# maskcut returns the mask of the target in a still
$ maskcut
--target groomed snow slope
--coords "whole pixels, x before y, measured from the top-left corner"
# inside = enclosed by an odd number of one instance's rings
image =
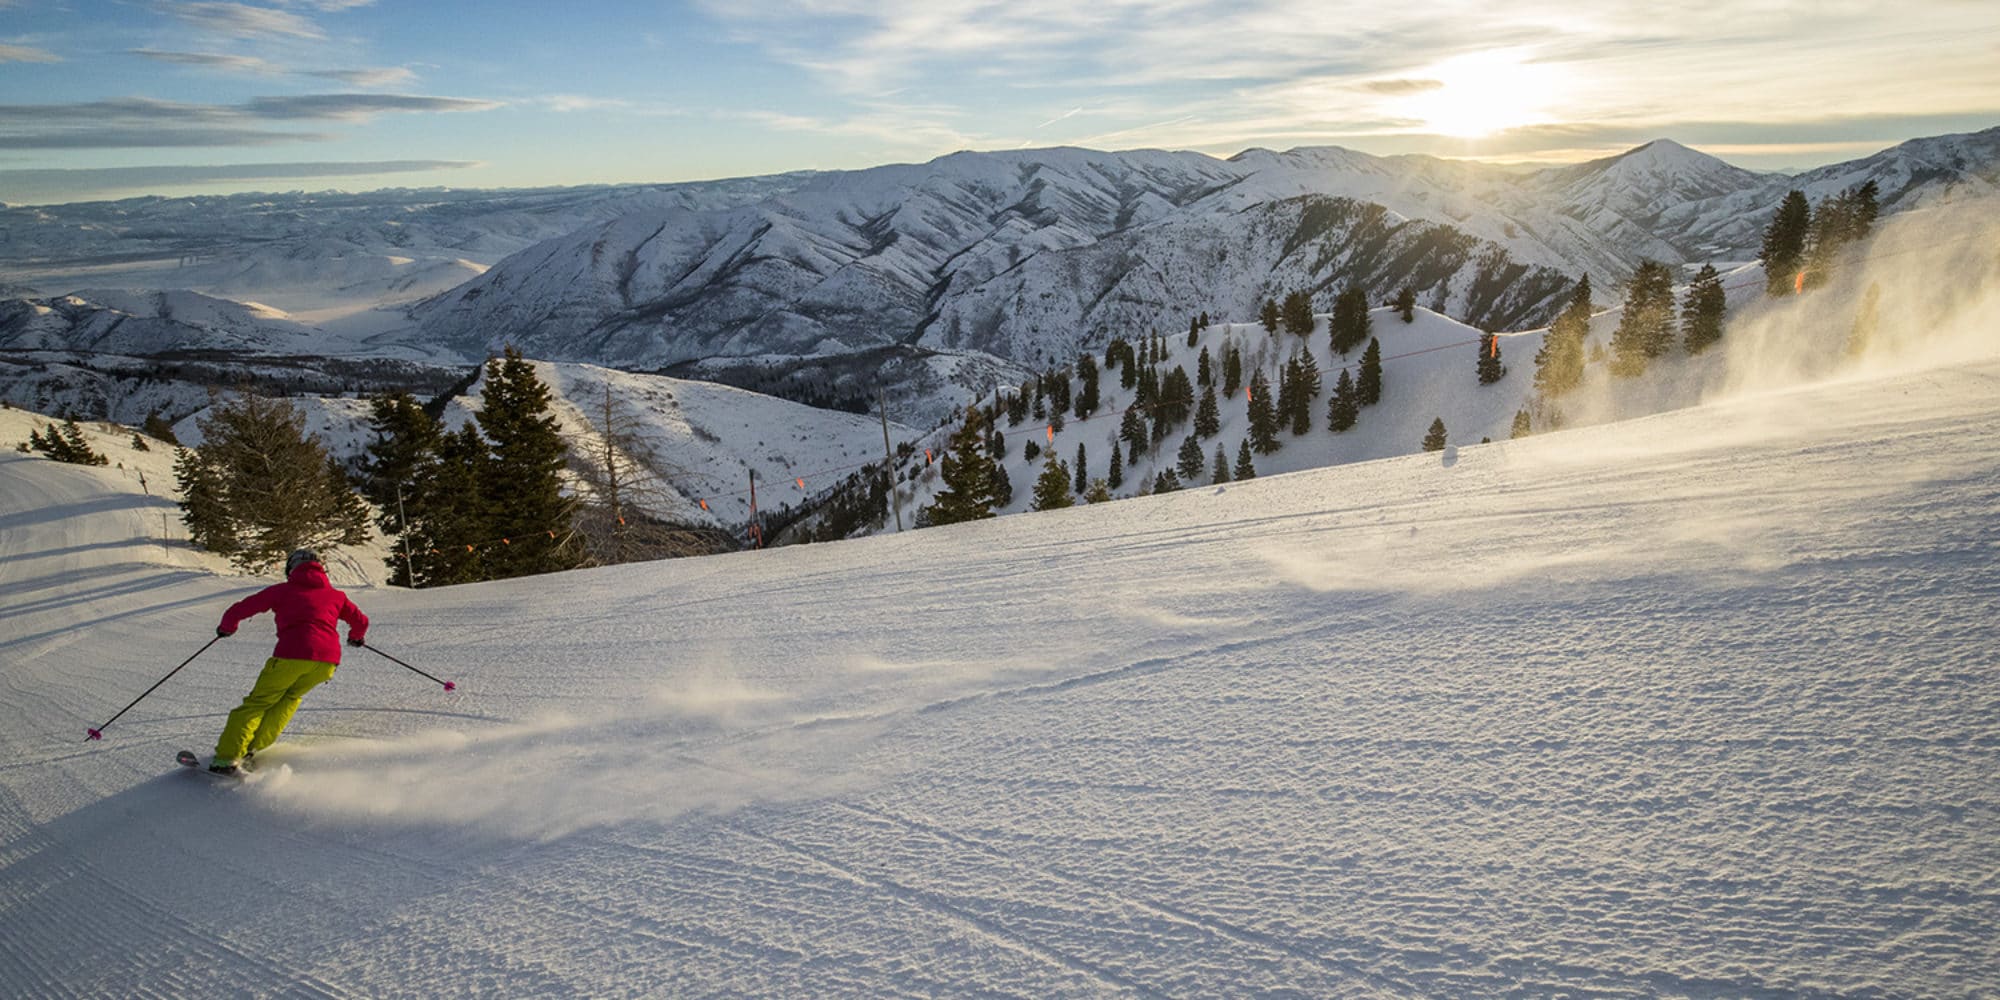
[[[357,589],[378,646],[462,686],[452,695],[363,650],[314,693],[255,781],[237,787],[171,768],[174,749],[205,750],[269,648],[267,619],[222,642],[90,744],[82,735],[206,641],[223,607],[247,587],[161,558],[158,502],[126,492],[116,475],[7,454],[0,461],[0,987],[6,996],[901,995],[1974,997],[2000,983],[2000,670],[2000,357],[1950,367],[1749,397],[1636,421],[892,537],[660,563],[418,593]]]

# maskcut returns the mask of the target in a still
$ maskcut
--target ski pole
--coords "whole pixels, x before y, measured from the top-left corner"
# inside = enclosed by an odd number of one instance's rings
[[[223,637],[218,634],[193,654],[126,706],[99,727],[88,729],[88,741],[102,740],[102,731],[159,687]]]
[[[361,643],[363,647],[411,671],[442,685],[443,689],[448,692],[455,690],[455,683],[438,678],[395,657],[369,644]]]

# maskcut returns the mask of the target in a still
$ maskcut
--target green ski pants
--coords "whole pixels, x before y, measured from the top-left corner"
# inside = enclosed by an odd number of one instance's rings
[[[251,691],[239,706],[230,713],[215,750],[216,762],[236,762],[247,753],[264,749],[276,741],[292,717],[305,693],[331,678],[336,665],[319,661],[273,657],[268,659]]]

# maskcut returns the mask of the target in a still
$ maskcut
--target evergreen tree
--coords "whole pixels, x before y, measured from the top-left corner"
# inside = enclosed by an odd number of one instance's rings
[[[1194,410],[1196,402],[1193,384],[1184,367],[1177,365],[1166,377],[1161,388],[1161,398],[1155,414],[1157,419],[1170,427],[1186,422]]]
[[[1622,377],[1632,377],[1643,373],[1649,360],[1665,353],[1673,339],[1674,322],[1671,272],[1658,261],[1644,260],[1628,284],[1620,322],[1611,339],[1615,357],[1611,367],[1613,373]]]
[[[151,448],[144,436],[138,433],[134,433],[131,438],[129,444],[135,451],[142,452],[150,452]]]
[[[1405,324],[1413,323],[1414,317],[1413,313],[1416,300],[1416,293],[1411,286],[1405,285],[1399,290],[1392,306]]]
[[[1343,356],[1370,338],[1372,329],[1372,320],[1369,314],[1366,294],[1358,287],[1351,287],[1338,294],[1330,321],[1330,345],[1333,352]]]
[[[1287,294],[1281,308],[1283,325],[1286,331],[1303,338],[1311,334],[1313,327],[1313,317],[1310,294],[1302,289]]]
[[[304,432],[304,415],[287,403],[246,393],[213,409],[200,423],[204,443],[177,463],[177,476],[183,494],[182,507],[191,539],[229,557],[239,567],[252,572],[264,570],[296,548],[326,549],[363,544],[369,535],[366,508],[352,497],[353,489],[317,441]]]
[[[1768,295],[1783,295],[1793,293],[1795,276],[1802,268],[1807,241],[1811,230],[1811,209],[1803,192],[1793,189],[1785,196],[1763,233],[1759,257],[1764,266]]]
[[[1712,265],[1704,265],[1686,291],[1683,304],[1681,319],[1684,346],[1689,355],[1698,354],[1718,341],[1723,336],[1726,307],[1726,296],[1719,273]]]
[[[1294,436],[1303,436],[1312,429],[1312,404],[1317,392],[1317,385],[1308,385],[1308,378],[1315,382],[1319,379],[1316,365],[1309,365],[1309,352],[1301,352],[1288,363],[1287,370],[1292,387],[1290,406],[1282,411],[1283,418],[1288,421]]]
[[[1081,494],[1086,491],[1087,469],[1088,470],[1085,443],[1079,440],[1073,473],[1073,484],[1077,493]]]
[[[91,466],[108,466],[108,459],[93,449],[81,429],[73,419],[66,418],[62,427],[58,429],[54,424],[47,425],[44,431],[31,430],[29,441],[30,449],[58,462]]]
[[[1422,442],[1422,449],[1426,452],[1442,451],[1446,446],[1447,440],[1446,427],[1440,418],[1435,418]]]
[[[144,433],[153,438],[178,447],[180,444],[172,428],[171,423],[164,419],[158,411],[154,411],[145,418],[141,428]]]
[[[1865,240],[1870,234],[1879,215],[1879,188],[1875,180],[1870,179],[1845,193],[1850,200],[1849,224],[1851,228],[1845,237],[1850,241]]]
[[[1224,448],[1219,442],[1215,449],[1212,466],[1211,481],[1215,484],[1223,484],[1230,481],[1230,464]]]
[[[1214,385],[1214,376],[1211,356],[1208,347],[1203,345],[1199,354],[1196,380],[1198,385],[1206,388]]]
[[[1134,456],[1143,454],[1150,439],[1150,432],[1147,421],[1139,408],[1135,406],[1126,409],[1122,418],[1119,433],[1119,438],[1127,443]],[[1117,484],[1114,478],[1114,489]]]
[[[1000,470],[986,450],[987,435],[984,415],[978,406],[968,406],[961,426],[951,437],[940,473],[943,488],[936,493],[931,504],[925,508],[932,525],[943,525],[993,517],[996,506],[1000,505],[996,475]]]
[[[1199,318],[1191,318],[1189,331],[1187,339],[1187,346],[1191,348],[1197,346],[1202,325]]]
[[[1109,489],[1117,489],[1121,487],[1123,482],[1123,466],[1121,449],[1114,442],[1108,468],[1106,480]]]
[[[1038,511],[1066,508],[1073,505],[1071,477],[1068,468],[1056,459],[1051,451],[1035,484],[1031,504],[1032,509]]]
[[[1112,499],[1110,488],[1105,479],[1100,478],[1091,481],[1088,490],[1083,495],[1086,502],[1092,504],[1107,502]]]
[[[1489,332],[1482,334],[1477,359],[1476,370],[1479,383],[1483,385],[1490,385],[1500,380],[1505,374],[1507,369],[1501,361],[1497,335]]]
[[[1580,311],[1586,322],[1595,311],[1591,279],[1587,272],[1580,279],[1577,286],[1573,289],[1569,307]]]
[[[1159,472],[1152,491],[1155,494],[1163,494],[1182,490],[1182,484],[1174,468],[1167,468]]]
[[[437,420],[407,392],[377,395],[371,401],[370,429],[373,435],[360,462],[359,487],[364,496],[392,515],[400,487],[410,488],[435,460],[443,432]],[[384,523],[384,532],[392,534],[397,530]]]
[[[485,561],[492,578],[506,578],[563,570],[582,565],[584,553],[569,537],[575,502],[564,494],[562,475],[569,453],[550,410],[551,392],[516,348],[508,347],[501,358],[488,359],[477,421],[492,454],[480,492],[489,504],[493,518],[488,536],[504,539]]]
[[[396,583],[419,587],[466,583],[491,578],[481,543],[488,543],[493,520],[488,499],[481,493],[491,459],[489,449],[473,424],[467,423],[456,432],[441,435],[434,465],[416,482],[415,495],[404,498],[408,522],[402,541],[410,551],[414,581],[398,571]]]
[[[1247,438],[1240,441],[1234,469],[1234,479],[1240,481],[1250,480],[1256,477],[1256,472],[1253,461],[1250,443]]]
[[[1080,380],[1080,387],[1075,399],[1075,414],[1080,419],[1088,419],[1096,412],[1100,405],[1099,371],[1094,355],[1086,353],[1079,357],[1076,370]]]
[[[1370,406],[1380,402],[1384,385],[1381,354],[1378,340],[1371,337],[1362,358],[1355,386],[1356,390],[1357,400],[1361,406]]]
[[[1177,455],[1177,467],[1180,478],[1193,483],[1204,470],[1205,458],[1198,436],[1191,434],[1185,437]]]
[[[1248,413],[1250,441],[1258,454],[1271,454],[1281,447],[1277,437],[1278,419],[1269,385],[1261,372],[1254,372],[1249,387]]]
[[[1356,386],[1347,369],[1342,368],[1336,382],[1336,386],[1329,403],[1328,412],[1328,428],[1337,433],[1351,429],[1357,423],[1360,404]]]
[[[198,548],[226,556],[235,553],[239,546],[236,520],[229,515],[221,470],[204,459],[196,451],[184,447],[177,450],[174,472],[182,499],[178,504],[192,544]]]
[[[1521,438],[1529,436],[1532,432],[1530,413],[1525,409],[1520,409],[1514,416],[1511,429],[1511,438]]]
[[[1585,343],[1589,330],[1588,275],[1580,285],[1581,297],[1573,299],[1550,327],[1536,356],[1535,386],[1542,394],[1553,398],[1571,391],[1582,381],[1585,367]]]
[[[1275,300],[1267,298],[1260,309],[1259,318],[1261,324],[1267,332],[1274,334],[1279,330],[1281,323],[1281,314],[1279,305]]]
[[[1233,342],[1225,346],[1223,363],[1224,373],[1224,383],[1223,394],[1224,398],[1232,398],[1237,389],[1243,385],[1242,376],[1242,361],[1239,348]]]
[[[1193,427],[1196,435],[1205,438],[1214,436],[1220,432],[1219,408],[1212,385],[1204,384],[1202,388]]]

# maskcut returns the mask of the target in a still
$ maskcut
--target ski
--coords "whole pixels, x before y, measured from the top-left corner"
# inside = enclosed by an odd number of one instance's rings
[[[187,750],[180,750],[176,756],[176,763],[188,769],[217,778],[227,778],[242,779],[248,775],[248,770],[240,768],[236,773],[228,773],[209,771],[196,754]]]

